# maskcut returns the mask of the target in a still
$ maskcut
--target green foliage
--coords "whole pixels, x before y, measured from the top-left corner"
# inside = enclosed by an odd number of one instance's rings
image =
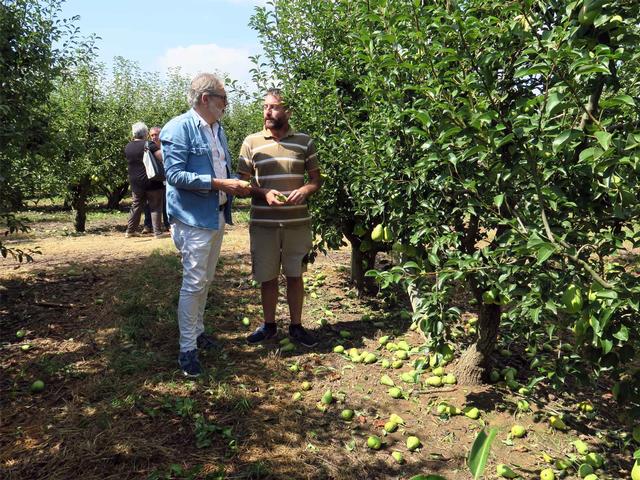
[[[92,38],[84,39],[80,38],[73,19],[59,19],[61,0],[1,0],[0,5],[0,113],[0,123],[3,127],[0,135],[0,218],[10,220],[10,212],[21,206],[24,195],[33,192],[27,186],[39,185],[41,178],[36,172],[39,168],[38,154],[49,141],[49,121],[51,112],[47,101],[56,79],[68,64],[73,62],[75,52],[91,51],[93,47]],[[19,250],[8,249],[0,240],[0,250],[4,256],[11,254],[20,260],[32,258]],[[16,222],[7,225],[7,231],[12,232]]]
[[[399,282],[417,291],[416,314],[433,350],[443,347],[459,311],[453,308],[461,281],[479,305],[478,350],[487,357],[499,331],[488,325],[508,320],[514,333],[542,332],[555,325],[557,336],[581,347],[572,361],[590,364],[596,374],[606,371],[625,381],[624,367],[637,352],[639,340],[634,321],[640,309],[637,267],[623,255],[640,245],[638,183],[640,143],[638,22],[640,4],[618,0],[607,1],[593,13],[593,24],[579,16],[583,1],[543,2],[532,0],[507,4],[493,0],[412,2],[395,0],[317,2],[302,0],[276,3],[274,10],[259,9],[251,22],[261,36],[267,65],[289,95],[299,127],[316,137],[327,181],[314,203],[313,213],[323,246],[337,247],[345,234],[365,238],[375,224],[387,224],[395,234],[401,264],[376,276],[385,283]],[[569,285],[575,285],[584,300],[579,310],[565,307],[562,297]],[[636,393],[629,380],[619,392]]]
[[[474,479],[475,480],[482,478],[486,464],[491,448],[494,439],[498,432],[497,428],[490,428],[488,436],[484,429],[478,433],[469,454],[467,461],[469,468]]]

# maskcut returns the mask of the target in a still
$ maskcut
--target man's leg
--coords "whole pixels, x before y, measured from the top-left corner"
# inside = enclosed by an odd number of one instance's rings
[[[180,360],[186,355],[192,352],[197,352],[198,318],[206,301],[207,271],[212,245],[212,238],[215,231],[192,227],[177,221],[173,224],[172,233],[174,243],[182,255],[183,277],[178,306],[178,321],[180,333]],[[197,370],[200,370],[200,366],[196,356]],[[183,366],[184,371],[189,370]]]
[[[301,325],[301,318],[304,296],[304,289],[302,277],[287,277],[287,299],[289,308],[291,324],[294,325]]]
[[[277,334],[276,313],[276,308],[278,297],[278,278],[280,270],[280,228],[250,226],[250,235],[253,276],[255,280],[261,284],[261,300],[265,322],[246,338],[249,343],[257,343],[272,337]]]
[[[261,299],[265,324],[271,324],[275,325],[276,321],[275,318],[278,295],[278,278],[277,278],[261,283]]]
[[[139,226],[141,214],[145,203],[146,203],[146,197],[145,192],[135,193],[137,192],[132,192],[132,203],[129,218],[128,218],[126,234],[129,235],[137,235],[137,230]]]
[[[318,340],[302,327],[301,319],[304,295],[304,288],[302,275],[306,270],[306,259],[312,245],[310,228],[306,226],[286,228],[283,233],[282,248],[282,267],[287,279],[287,298],[289,307],[291,323],[289,329],[289,333],[292,338],[303,345],[309,347],[315,346]]]
[[[166,188],[163,188],[162,193],[162,206],[163,222],[165,230],[169,230],[170,226],[170,224],[167,212],[166,193]]]
[[[203,319],[209,291],[212,282],[215,276],[215,270],[219,259],[225,226],[224,212],[220,212],[219,223],[219,229],[213,232],[211,243],[211,251],[208,257],[206,279],[207,279],[203,295],[204,295],[204,301],[201,305],[198,314],[198,321],[196,327],[197,338],[204,333],[204,326]]]
[[[153,225],[151,213],[151,208],[149,202],[145,202],[144,209],[143,232],[144,233],[151,233],[153,230]]]
[[[148,202],[147,206],[150,210],[152,229],[155,236],[161,235],[163,230],[162,227],[162,198],[163,190],[159,189],[160,190],[154,190],[147,192]]]

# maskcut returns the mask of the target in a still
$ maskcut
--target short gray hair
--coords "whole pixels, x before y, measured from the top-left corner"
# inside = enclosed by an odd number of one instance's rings
[[[148,136],[149,131],[148,128],[145,123],[141,122],[137,122],[132,125],[132,134],[135,139],[146,139]]]
[[[194,77],[190,85],[187,95],[187,99],[190,106],[194,107],[200,104],[202,94],[207,93],[212,93],[218,90],[224,90],[224,83],[217,75],[209,73],[201,73]]]

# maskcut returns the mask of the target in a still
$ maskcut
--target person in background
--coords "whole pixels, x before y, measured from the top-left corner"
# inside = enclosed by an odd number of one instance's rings
[[[162,234],[161,217],[163,187],[162,181],[151,181],[147,177],[143,161],[145,144],[158,161],[162,163],[162,156],[160,148],[152,142],[147,143],[148,129],[144,123],[138,122],[132,125],[133,140],[126,145],[124,151],[128,164],[128,176],[132,193],[132,202],[125,238],[138,236],[138,229],[141,215],[147,201],[150,205],[152,226],[154,235],[158,237]]]
[[[221,247],[225,223],[231,223],[231,211],[232,195],[248,195],[250,191],[248,182],[230,178],[231,160],[224,131],[219,122],[227,105],[227,97],[223,83],[215,74],[201,73],[192,80],[187,97],[192,108],[185,113],[170,120],[160,133],[167,185],[167,207],[173,241],[181,254],[183,271],[177,314],[180,334],[178,363],[184,375],[190,377],[198,377],[203,371],[198,356],[198,349],[209,349],[220,348],[214,340],[205,334],[203,321],[208,292],[213,279]]]
[[[144,220],[142,233],[145,234],[152,233],[153,231],[151,217],[151,210],[148,202],[147,201],[144,211]],[[161,127],[157,126],[154,126],[149,129],[149,136],[152,142],[153,142],[159,147],[161,147],[160,136]],[[164,230],[168,230],[170,225],[166,211],[166,196],[163,190],[162,215]]]
[[[247,341],[253,344],[275,336],[278,330],[275,317],[278,295],[278,281],[281,269],[287,279],[287,298],[290,316],[289,334],[292,339],[308,347],[314,346],[318,341],[302,326],[301,318],[304,293],[302,275],[306,268],[307,256],[312,246],[312,238],[309,212],[306,203],[307,199],[320,188],[322,181],[315,147],[311,137],[291,128],[289,124],[291,112],[286,106],[281,92],[277,89],[270,89],[266,94],[263,106],[264,129],[260,132],[250,135],[244,140],[239,157],[238,167],[240,178],[247,179],[254,177],[256,185],[252,185],[252,199],[250,223],[250,239],[253,275],[255,280],[261,283],[261,297],[265,323],[247,337]],[[305,172],[309,178],[305,184]]]

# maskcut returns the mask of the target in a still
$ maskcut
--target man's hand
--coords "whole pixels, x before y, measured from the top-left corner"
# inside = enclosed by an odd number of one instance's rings
[[[287,199],[287,204],[294,205],[299,205],[305,202],[308,195],[302,188],[300,189],[292,190]]]
[[[280,192],[272,189],[268,191],[265,195],[265,199],[270,206],[280,206],[284,205],[288,203],[287,197]]]
[[[250,183],[244,180],[230,179],[212,179],[212,185],[213,189],[220,190],[230,195],[237,196],[248,196],[251,191]]]

